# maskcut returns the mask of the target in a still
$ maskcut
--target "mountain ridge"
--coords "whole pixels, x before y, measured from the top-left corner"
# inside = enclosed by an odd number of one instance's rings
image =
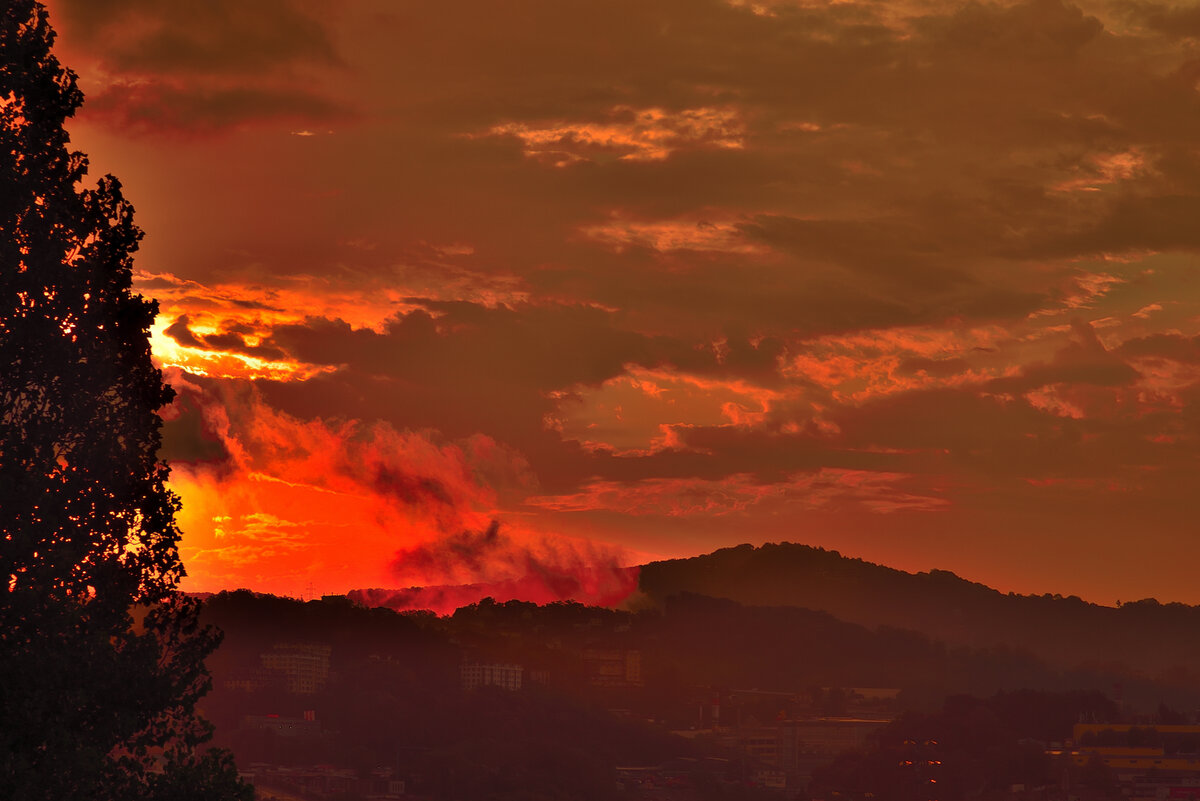
[[[982,647],[998,645],[1025,648],[1060,666],[1122,662],[1136,670],[1160,671],[1182,668],[1189,673],[1178,677],[1190,683],[1198,677],[1187,666],[1200,662],[1200,607],[1147,599],[1112,607],[1085,601],[1076,596],[1008,594],[945,570],[911,573],[824,549],[788,542],[754,545],[744,544],[689,558],[652,562],[642,566],[639,576],[639,591],[656,604],[681,591],[728,599],[749,605],[792,606],[824,610],[843,620],[871,627],[889,626],[919,631],[947,642]]]

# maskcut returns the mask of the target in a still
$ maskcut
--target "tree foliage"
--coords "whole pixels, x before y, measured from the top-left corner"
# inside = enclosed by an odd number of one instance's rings
[[[210,732],[193,708],[210,683],[202,660],[218,644],[216,632],[198,626],[196,606],[176,590],[184,570],[178,552],[177,499],[166,487],[168,468],[158,457],[160,409],[173,395],[152,363],[148,335],[157,306],[132,291],[132,256],[142,235],[116,178],[106,176],[93,188],[83,188],[87,158],[69,150],[64,122],[83,102],[73,74],[50,53],[54,36],[44,8],[34,0],[10,0],[0,6],[0,580],[0,784],[12,799],[162,798],[185,775],[190,786],[226,787],[206,797],[245,797],[229,762],[194,751]]]

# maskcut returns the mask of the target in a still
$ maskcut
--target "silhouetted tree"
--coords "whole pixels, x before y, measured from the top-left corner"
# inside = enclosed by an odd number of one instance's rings
[[[166,487],[167,467],[158,458],[160,420],[156,411],[173,397],[151,360],[147,333],[157,306],[131,291],[131,257],[141,236],[115,178],[105,176],[93,190],[80,187],[87,159],[68,149],[64,122],[83,101],[74,76],[50,53],[54,36],[44,8],[34,0],[10,0],[0,5],[0,580],[0,793],[11,799],[252,798],[225,756],[195,751],[210,732],[193,707],[210,683],[202,660],[217,645],[217,634],[197,624],[196,607],[176,590],[184,571],[177,551],[176,498]]]

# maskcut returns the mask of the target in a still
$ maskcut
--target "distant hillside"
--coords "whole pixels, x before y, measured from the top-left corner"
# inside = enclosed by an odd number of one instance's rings
[[[948,642],[987,647],[1001,644],[1026,649],[1059,666],[1122,664],[1180,686],[1200,686],[1200,673],[1190,666],[1200,665],[1200,607],[1144,600],[1114,608],[1088,603],[1076,597],[1008,595],[942,570],[913,574],[857,559],[845,558],[837,552],[787,542],[756,547],[747,544],[688,559],[667,560],[642,566],[639,589],[657,603],[684,592],[734,600],[744,604],[764,606],[788,605],[826,611],[840,619],[872,627],[883,625],[914,630]]]
[[[344,732],[358,729],[354,716],[376,718],[386,697],[406,705],[397,720],[442,728],[433,698],[456,699],[462,661],[522,665],[537,686],[611,709],[637,710],[637,717],[669,722],[668,729],[685,729],[696,722],[697,705],[712,698],[714,690],[737,693],[761,720],[774,719],[782,705],[790,715],[839,714],[837,698],[820,688],[892,688],[900,691],[896,709],[937,709],[949,694],[989,696],[999,691],[1109,692],[1119,682],[1123,700],[1144,713],[1162,704],[1185,711],[1200,708],[1200,687],[1181,688],[1101,669],[1056,670],[1025,650],[950,646],[922,634],[885,626],[875,630],[839,620],[829,613],[788,606],[753,606],[687,593],[672,596],[661,610],[615,610],[569,602],[481,601],[444,616],[365,607],[340,597],[306,602],[240,592],[218,594],[205,603],[203,620],[224,630],[225,642],[209,661],[217,689],[204,703],[205,712],[223,731],[237,730],[243,715],[317,710],[318,718]],[[263,654],[298,644],[328,647],[328,686],[317,695],[288,699],[266,674]],[[637,679],[626,673],[630,653],[636,654]],[[366,745],[379,727],[373,723],[360,733]],[[607,672],[614,658],[622,661],[620,673]]]

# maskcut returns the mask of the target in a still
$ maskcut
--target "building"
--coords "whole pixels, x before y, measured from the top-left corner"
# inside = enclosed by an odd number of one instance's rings
[[[586,648],[582,654],[585,669],[589,683],[595,686],[625,687],[642,685],[641,666],[641,652],[635,649],[603,648]]]
[[[312,694],[323,688],[328,680],[330,655],[331,649],[329,645],[317,643],[276,643],[271,650],[260,655],[264,669],[281,678],[288,691],[297,694]]]
[[[465,690],[471,690],[484,686],[497,686],[510,691],[517,691],[521,689],[523,676],[523,666],[514,664],[494,664],[466,663],[461,666],[461,675],[462,685]]]
[[[1200,725],[1121,724],[1096,724],[1078,723],[1073,727],[1073,739],[1065,751],[1075,764],[1081,766],[1094,759],[1099,759],[1113,772],[1125,796],[1134,799],[1200,799]]]
[[[780,743],[779,730],[777,726],[740,727],[732,737],[738,750],[758,762],[774,766],[779,765],[779,749]]]
[[[888,724],[889,720],[848,718],[813,718],[802,720],[786,720],[781,722],[778,729],[778,767],[802,784],[807,782],[814,768],[829,761],[839,753],[866,748],[874,734]]]

